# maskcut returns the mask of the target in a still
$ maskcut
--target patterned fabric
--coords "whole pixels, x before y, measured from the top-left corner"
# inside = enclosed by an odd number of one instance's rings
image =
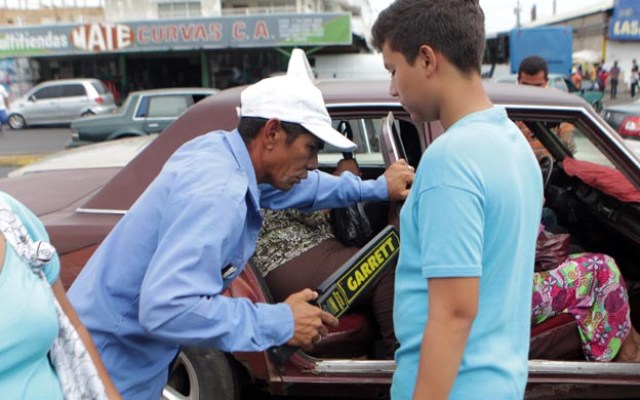
[[[252,260],[264,276],[286,262],[298,256],[328,239],[335,238],[327,214],[321,211],[305,213],[295,209],[276,210],[261,209],[264,219],[255,253]]]
[[[56,371],[65,400],[107,400],[106,392],[91,358],[77,332],[54,296],[52,296],[58,315],[59,330],[58,335],[51,348],[49,354],[52,364]],[[7,241],[21,257],[28,261],[34,273],[38,274],[42,279],[44,284],[49,285],[42,269],[44,264],[50,261],[56,250],[48,243],[40,241],[33,242],[21,221],[4,201],[0,198],[0,230]]]
[[[620,272],[613,258],[603,254],[589,253],[572,254],[556,269],[534,274],[532,305],[532,324],[538,324],[556,315],[563,313],[571,314],[577,320],[584,354],[588,360],[603,361],[613,361],[630,331],[631,326],[627,291]]]

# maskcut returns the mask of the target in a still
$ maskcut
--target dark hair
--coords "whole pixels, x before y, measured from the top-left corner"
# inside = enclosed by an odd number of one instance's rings
[[[544,58],[534,55],[524,58],[521,62],[518,71],[518,79],[520,79],[522,73],[529,75],[536,75],[543,70],[545,79],[549,78],[548,77],[548,65]]]
[[[462,72],[467,74],[474,71],[480,73],[485,44],[484,21],[484,14],[477,0],[397,0],[380,13],[372,28],[372,45],[380,51],[386,43],[391,50],[402,53],[409,64],[414,64],[421,45],[427,45],[443,55]]]
[[[242,117],[239,122],[237,128],[243,140],[246,144],[250,143],[257,135],[260,130],[266,123],[269,119],[257,117]],[[282,127],[287,134],[286,144],[290,144],[299,136],[303,134],[312,134],[308,130],[299,124],[285,121],[280,121]]]

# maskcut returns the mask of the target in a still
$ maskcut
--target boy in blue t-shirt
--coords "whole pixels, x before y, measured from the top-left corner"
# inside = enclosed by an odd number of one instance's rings
[[[527,379],[527,360],[529,343],[531,291],[535,245],[542,205],[542,179],[536,160],[526,140],[501,107],[494,107],[486,95],[481,81],[480,67],[484,46],[484,15],[477,0],[397,0],[380,14],[372,30],[374,45],[382,51],[385,66],[392,74],[390,91],[417,122],[439,120],[446,131],[424,153],[410,194],[400,214],[401,248],[396,274],[394,324],[400,346],[396,354],[397,368],[391,389],[392,399],[514,399],[523,397]]]

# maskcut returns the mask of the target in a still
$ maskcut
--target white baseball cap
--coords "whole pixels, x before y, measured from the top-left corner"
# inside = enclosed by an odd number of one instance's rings
[[[276,118],[282,121],[294,123],[301,125],[318,138],[341,151],[346,152],[354,151],[358,146],[331,126],[331,119],[325,106],[321,91],[315,86],[311,80],[299,74],[286,75],[264,79],[246,88],[241,94],[241,106],[239,110],[239,117],[256,117],[268,119]]]

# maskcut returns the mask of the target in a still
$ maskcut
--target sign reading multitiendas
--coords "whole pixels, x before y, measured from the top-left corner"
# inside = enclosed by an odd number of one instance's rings
[[[76,54],[111,52],[129,52],[243,47],[263,47],[321,45],[351,45],[351,27],[350,14],[340,13],[323,13],[321,14],[288,14],[261,16],[230,17],[114,23],[103,23],[11,28],[0,28],[0,57]]]

